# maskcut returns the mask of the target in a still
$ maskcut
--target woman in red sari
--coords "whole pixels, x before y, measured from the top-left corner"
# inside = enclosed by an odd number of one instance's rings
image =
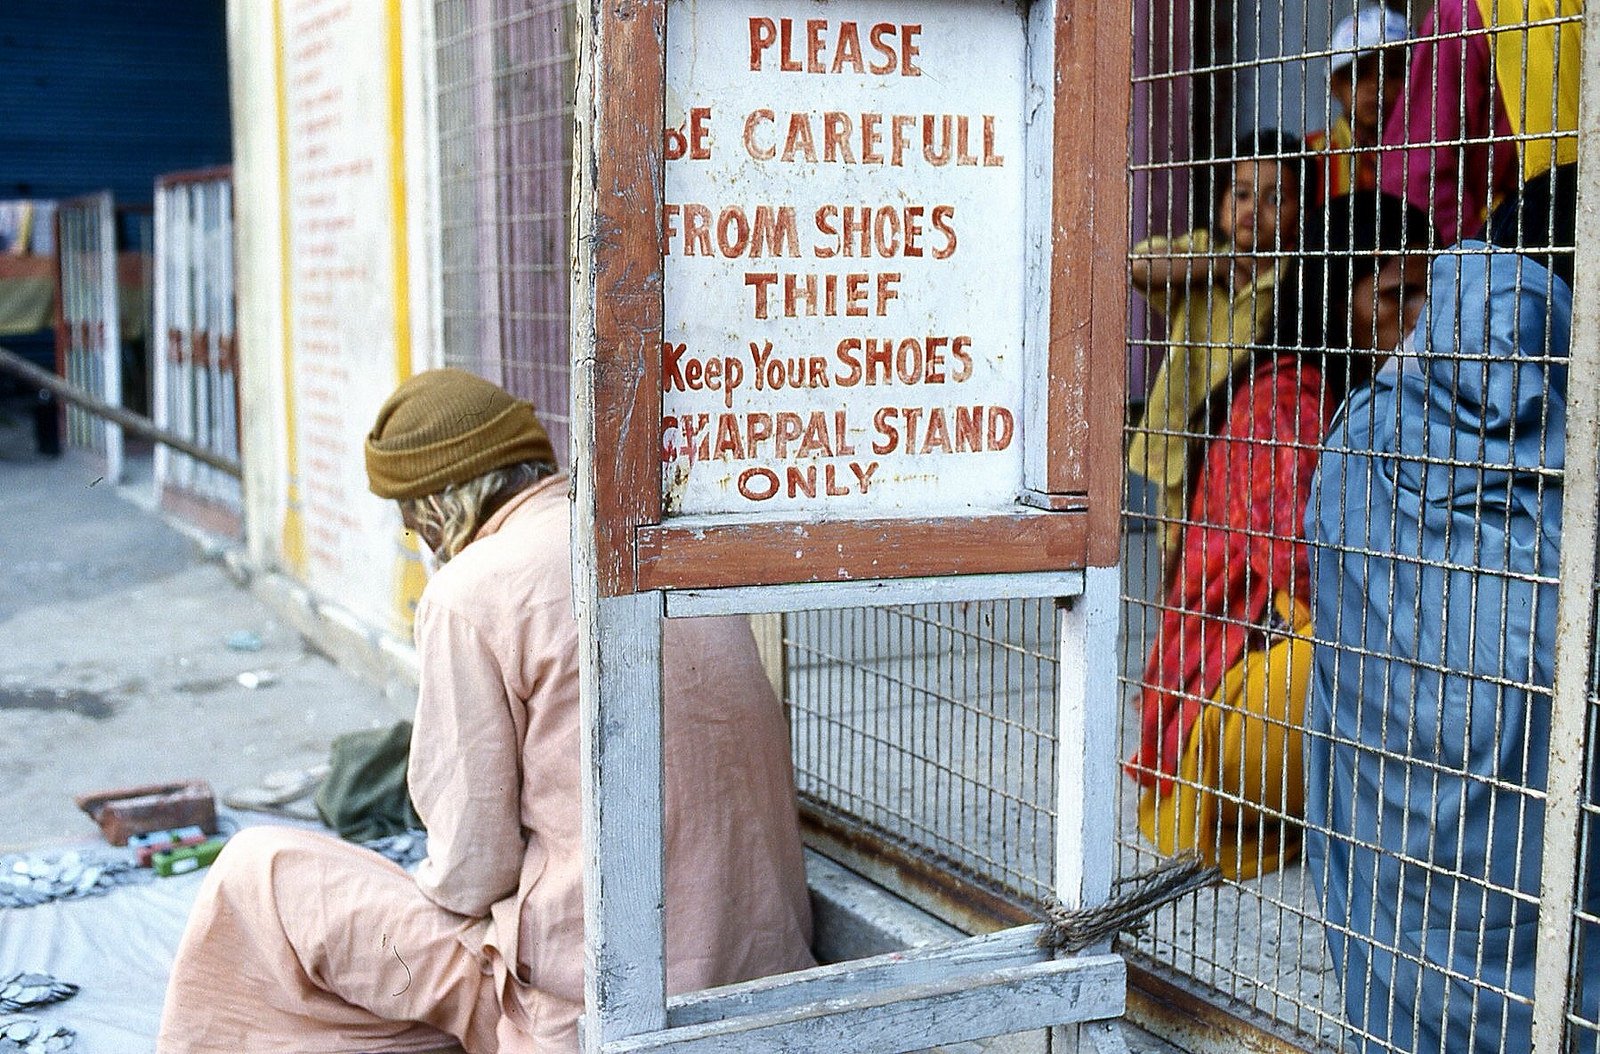
[[[1371,370],[1368,356],[1326,355],[1324,349],[1350,347],[1345,328],[1353,262],[1367,269],[1408,244],[1423,244],[1425,223],[1396,199],[1365,192],[1336,199],[1308,218],[1306,256],[1298,280],[1285,283],[1272,336],[1240,373],[1216,436],[1209,442],[1193,494],[1179,558],[1139,693],[1140,741],[1126,769],[1140,783],[1140,828],[1165,854],[1194,849],[1231,878],[1251,878],[1297,859],[1304,792],[1301,722],[1312,658],[1308,555],[1301,528],[1323,436],[1345,391]]]

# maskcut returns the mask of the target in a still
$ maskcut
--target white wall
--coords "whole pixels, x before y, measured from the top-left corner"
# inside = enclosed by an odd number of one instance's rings
[[[421,1],[228,0],[228,20],[235,156],[238,299],[248,545],[255,565],[285,572],[374,631],[409,636],[409,609],[423,581],[393,506],[367,493],[361,444],[380,404],[401,378],[438,362],[432,290],[436,272],[429,189],[427,5]]]

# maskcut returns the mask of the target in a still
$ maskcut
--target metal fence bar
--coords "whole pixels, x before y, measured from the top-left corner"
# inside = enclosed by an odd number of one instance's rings
[[[59,209],[56,214],[57,232],[58,272],[59,277],[57,310],[59,315],[58,346],[61,373],[69,382],[81,384],[82,376],[81,354],[67,319],[77,317],[73,306],[79,294],[76,282],[68,282],[66,270],[68,255],[77,253],[77,214]],[[65,441],[69,446],[81,446],[86,444],[81,432],[83,419],[75,408],[69,407],[64,410],[66,430]]]
[[[69,320],[80,316],[82,311],[76,308],[81,296],[78,282],[68,279],[68,259],[79,254],[79,217],[76,210],[58,210],[58,265],[60,269],[58,308],[61,318],[61,371],[68,381],[82,387],[85,382],[85,367],[81,345]],[[70,446],[88,446],[93,440],[86,433],[87,420],[73,406],[64,410],[66,426],[66,443]]]
[[[121,344],[118,298],[115,209],[109,192],[62,203],[58,211],[58,297],[61,323],[60,338],[65,376],[75,385],[112,405],[122,405]],[[115,425],[70,408],[67,412],[67,437],[69,444],[94,451],[105,460],[107,478],[120,483],[123,469],[122,434]]]
[[[194,438],[195,394],[195,370],[190,328],[193,285],[191,262],[192,240],[190,234],[192,228],[190,195],[186,186],[163,192],[158,195],[169,203],[167,236],[168,252],[158,263],[158,269],[169,276],[167,304],[168,320],[160,335],[166,351],[162,365],[163,372],[171,376],[174,395],[174,425],[185,437]],[[185,490],[193,489],[196,472],[195,464],[179,461],[173,465],[172,483]]]
[[[169,251],[168,214],[172,207],[170,197],[158,189],[153,199],[153,235],[154,271],[152,279],[152,312],[151,329],[147,341],[152,368],[151,418],[158,428],[173,430],[174,408],[177,399],[172,368],[169,364],[172,353],[168,338],[172,313],[167,299],[172,296],[171,277],[167,263]],[[152,466],[156,489],[158,494],[163,481],[173,473],[173,466],[168,447],[159,443],[153,451]]]
[[[185,284],[188,290],[190,367],[194,385],[194,406],[193,435],[208,446],[214,443],[213,425],[219,397],[217,385],[216,337],[209,286],[208,227],[210,219],[207,199],[209,187],[201,185],[187,187],[183,193],[187,206],[187,226],[185,237],[188,243],[190,270]],[[197,466],[192,484],[197,494],[208,495],[214,483],[206,468]]]
[[[1555,661],[1541,872],[1541,892],[1534,1000],[1534,1050],[1541,1054],[1565,1049],[1568,1010],[1579,997],[1573,947],[1582,906],[1577,894],[1593,865],[1579,850],[1588,845],[1581,829],[1587,763],[1591,755],[1591,695],[1595,662],[1596,547],[1600,539],[1600,337],[1600,271],[1592,266],[1575,269],[1572,327],[1566,390],[1567,421]],[[1600,173],[1600,76],[1581,80],[1578,146],[1580,179],[1574,249],[1577,260],[1594,261],[1600,251],[1600,210],[1594,176]],[[1584,28],[1584,53],[1600,56],[1600,18],[1589,18]]]
[[[242,477],[242,469],[237,462],[230,461],[159,426],[149,419],[120,407],[108,404],[76,385],[56,375],[40,369],[22,357],[0,347],[0,371],[9,372],[42,389],[47,390],[73,406],[86,419],[101,419],[144,439],[169,446],[236,479]]]
[[[241,456],[240,443],[239,387],[237,322],[236,318],[233,222],[233,187],[231,181],[216,187],[216,224],[212,257],[216,281],[213,287],[217,302],[220,405],[221,410],[215,447],[237,458]]]
[[[116,216],[111,194],[99,195],[95,213],[93,250],[98,256],[98,301],[96,305],[99,340],[98,351],[103,372],[102,390],[110,403],[121,406],[123,389],[121,324],[119,301]],[[122,431],[108,420],[103,423],[108,480],[119,483],[123,480],[124,441]]]

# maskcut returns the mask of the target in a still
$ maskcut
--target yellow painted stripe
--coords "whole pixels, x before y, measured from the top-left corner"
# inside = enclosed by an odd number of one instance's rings
[[[304,571],[305,557],[304,537],[299,491],[292,314],[292,276],[288,115],[286,55],[282,0],[273,0],[273,36],[278,155],[281,289],[280,316],[283,335],[282,354],[285,420],[285,452],[287,472],[286,510],[281,530],[282,555],[289,568],[296,572]]]
[[[411,376],[413,369],[409,304],[409,252],[405,139],[405,74],[402,29],[402,0],[390,0],[388,7],[387,38],[387,59],[389,83],[389,168],[393,237],[395,372],[397,383]],[[413,537],[400,527],[393,580],[395,630],[402,636],[409,636],[416,603],[427,583]]]
[[[402,0],[390,0],[388,27],[388,64],[390,95],[390,118],[389,169],[394,231],[395,327],[396,381],[407,379],[412,373],[411,328],[409,312],[409,274],[405,150],[405,104],[402,34]]]

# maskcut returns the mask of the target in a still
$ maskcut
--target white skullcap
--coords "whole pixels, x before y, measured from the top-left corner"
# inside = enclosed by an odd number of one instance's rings
[[[1370,53],[1382,45],[1399,43],[1409,39],[1409,27],[1403,15],[1380,5],[1359,7],[1355,14],[1344,19],[1335,27],[1332,35],[1330,65],[1332,71],[1338,71],[1354,63],[1357,58]]]

